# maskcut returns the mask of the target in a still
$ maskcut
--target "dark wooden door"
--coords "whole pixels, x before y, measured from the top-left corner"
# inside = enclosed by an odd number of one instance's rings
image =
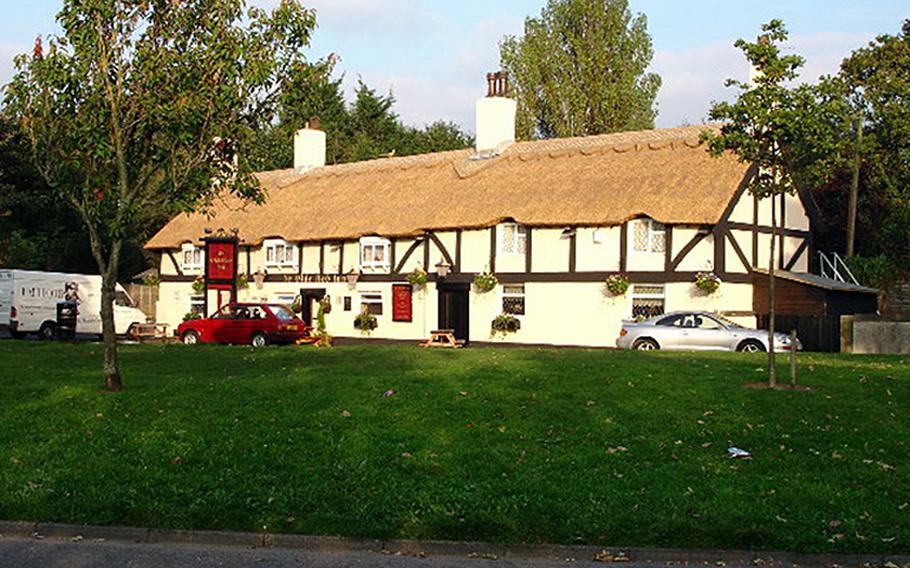
[[[469,340],[469,296],[470,284],[440,284],[438,288],[439,304],[438,324],[439,329],[453,329],[456,339],[463,340],[467,344]]]
[[[313,308],[314,302],[320,302],[326,294],[326,289],[300,289],[301,301],[301,308],[300,319],[304,321],[307,325],[312,327],[315,323],[313,320],[314,310]]]

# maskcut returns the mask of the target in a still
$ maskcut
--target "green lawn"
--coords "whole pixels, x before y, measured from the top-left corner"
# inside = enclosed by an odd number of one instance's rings
[[[582,543],[637,546],[750,548],[850,552],[910,553],[910,358],[801,355],[802,381],[814,389],[806,394],[741,389],[740,384],[763,379],[764,357],[571,350],[422,350],[411,347],[268,348],[258,352],[246,347],[129,346],[121,350],[127,391],[116,395],[99,392],[100,346],[0,341],[0,519],[139,526],[512,542]],[[753,460],[730,460],[725,449],[734,445],[754,452]]]

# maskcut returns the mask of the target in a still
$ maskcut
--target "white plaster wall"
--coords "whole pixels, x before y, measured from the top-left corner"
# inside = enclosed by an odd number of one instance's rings
[[[569,263],[570,239],[562,237],[563,229],[535,228],[532,232],[532,272],[569,272]],[[522,261],[516,272],[523,272],[525,266],[523,257]],[[499,256],[497,257],[497,272],[500,264]],[[508,262],[505,256],[503,262]]]
[[[754,198],[752,194],[747,189],[740,197],[730,217],[731,222],[747,223],[750,224],[753,222]]]
[[[728,272],[744,274],[749,272],[749,267],[742,262],[736,252],[729,238],[724,240],[726,249],[725,254],[726,271]],[[729,232],[732,234],[749,264],[751,264],[752,256],[752,232],[737,230],[733,230]]]
[[[804,207],[798,195],[786,195],[785,207],[786,227],[791,229],[810,230],[810,223]]]
[[[577,249],[576,268],[579,272],[603,271],[612,272],[619,272],[620,256],[620,228],[616,226],[593,228],[589,227],[577,229],[576,245]],[[602,243],[594,243],[595,232],[601,236]]]
[[[677,270],[683,272],[689,272],[710,270],[714,270],[713,260],[714,258],[714,235],[708,235],[697,244],[682,260]],[[673,258],[675,258],[682,250],[698,233],[698,229],[690,227],[674,227],[673,232]]]
[[[481,230],[476,230],[464,231],[462,237],[462,272],[469,273],[479,273],[489,269],[490,247],[490,232],[488,228]],[[497,270],[499,270],[499,262],[497,258]]]

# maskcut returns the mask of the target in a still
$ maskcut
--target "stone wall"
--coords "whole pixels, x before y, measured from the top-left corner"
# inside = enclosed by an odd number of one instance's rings
[[[885,291],[884,298],[882,305],[882,313],[886,315],[910,315],[910,280],[900,280],[893,284]]]
[[[858,315],[854,316],[841,316],[841,349],[842,353],[865,354],[910,354],[910,317],[906,316],[885,317],[872,315]]]

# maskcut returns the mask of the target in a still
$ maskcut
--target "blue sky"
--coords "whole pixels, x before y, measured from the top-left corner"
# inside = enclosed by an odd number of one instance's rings
[[[320,25],[310,51],[315,59],[333,52],[343,57],[339,66],[349,90],[359,77],[380,90],[393,89],[398,100],[396,110],[408,123],[421,124],[440,118],[454,120],[473,131],[473,101],[485,91],[484,74],[498,67],[498,42],[504,34],[520,34],[525,16],[538,14],[546,0],[311,0],[305,3],[318,9]],[[724,80],[729,77],[745,77],[748,68],[732,44],[737,37],[754,37],[760,24],[776,16],[784,19],[792,33],[792,49],[807,57],[806,80],[835,70],[843,56],[882,33],[898,33],[902,20],[910,17],[910,7],[905,0],[762,0],[631,0],[632,10],[647,15],[656,53],[652,66],[665,80],[659,98],[659,127],[702,122],[711,101],[725,97]],[[0,84],[10,78],[12,54],[28,50],[36,35],[55,31],[54,16],[60,6],[60,0],[0,0],[4,15],[0,22]],[[253,0],[256,5],[268,6],[276,0]]]

